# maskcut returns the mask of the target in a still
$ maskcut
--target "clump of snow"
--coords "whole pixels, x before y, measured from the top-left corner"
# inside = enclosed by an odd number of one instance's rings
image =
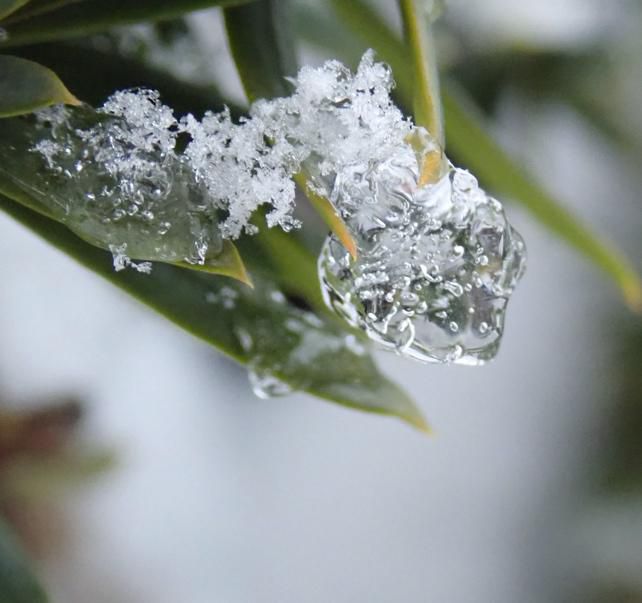
[[[166,219],[168,205],[184,204],[168,213],[188,213],[198,219],[194,238],[200,237],[200,251],[185,260],[198,263],[205,261],[209,241],[202,236],[203,221],[218,224],[220,237],[234,239],[244,233],[253,234],[258,228],[249,221],[260,206],[268,205],[267,226],[278,226],[288,231],[301,225],[292,215],[295,197],[293,175],[303,169],[314,176],[312,184],[324,194],[323,178],[340,173],[343,166],[361,161],[378,160],[409,146],[405,139],[414,128],[389,98],[394,83],[388,66],[374,61],[373,51],[367,51],[354,75],[338,61],[330,61],[319,68],[304,67],[292,82],[294,91],[291,97],[259,101],[252,106],[248,117],[235,124],[228,111],[207,114],[200,121],[190,114],[178,121],[171,109],[161,103],[157,91],[143,90],[115,92],[97,112],[97,121],[79,120],[77,110],[57,107],[40,112],[39,119],[50,126],[49,137],[43,137],[33,148],[42,155],[49,169],[69,179],[81,172],[90,176],[83,181],[84,195],[77,203],[96,200],[91,209],[104,223],[142,216],[161,233],[172,229],[174,221]],[[187,181],[192,196],[199,199],[191,204],[173,190],[177,176]],[[186,148],[177,149],[178,136],[188,136]],[[68,214],[78,213],[78,207],[68,207]],[[73,169],[62,165],[73,159]],[[158,259],[149,254],[144,259]]]

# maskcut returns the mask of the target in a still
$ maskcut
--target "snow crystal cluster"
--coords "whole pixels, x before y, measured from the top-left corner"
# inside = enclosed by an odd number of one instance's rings
[[[524,268],[524,245],[518,233],[508,223],[500,203],[481,190],[472,175],[449,164],[431,135],[405,118],[389,97],[394,84],[388,66],[375,62],[372,51],[367,52],[354,74],[336,60],[317,68],[304,67],[293,81],[292,96],[253,103],[248,117],[235,124],[228,111],[206,114],[200,121],[190,114],[178,120],[152,91],[121,91],[112,96],[99,111],[56,108],[40,113],[39,121],[48,125],[50,133],[33,146],[54,174],[73,182],[74,192],[64,202],[64,220],[82,236],[118,252],[118,266],[132,265],[124,257],[201,264],[221,250],[222,240],[258,230],[249,220],[260,206],[267,205],[266,224],[289,230],[300,225],[292,214],[295,196],[293,175],[303,171],[312,190],[329,199],[352,233],[359,253],[353,259],[333,234],[328,237],[319,260],[319,274],[326,302],[348,321],[385,346],[423,361],[481,363],[495,356],[502,333],[506,304]],[[428,157],[441,157],[438,170],[425,178]]]
[[[162,104],[156,91],[118,91],[98,110],[55,107],[38,113],[41,123],[52,125],[48,133],[44,131],[34,150],[41,153],[51,171],[71,180],[74,188],[83,192],[82,198],[71,198],[65,211],[110,224],[134,218],[155,227],[161,237],[191,216],[197,224],[196,246],[202,257],[211,243],[220,249],[220,244],[203,223],[216,224],[223,239],[257,232],[250,219],[259,206],[268,205],[267,224],[289,230],[300,225],[292,215],[296,190],[292,176],[302,169],[323,176],[340,171],[341,166],[357,161],[377,160],[401,145],[412,127],[390,100],[391,74],[386,66],[373,60],[372,52],[368,52],[354,75],[342,64],[332,60],[320,68],[303,68],[293,83],[294,91],[291,97],[259,101],[251,107],[250,116],[235,124],[228,111],[207,114],[200,121],[190,114],[177,120],[170,109]],[[197,253],[186,260],[200,261]],[[120,245],[126,241],[109,241]]]

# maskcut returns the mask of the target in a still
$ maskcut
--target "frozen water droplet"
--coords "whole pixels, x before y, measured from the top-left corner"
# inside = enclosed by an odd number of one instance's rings
[[[387,157],[361,165],[348,165],[349,179],[340,170],[334,179],[332,198],[355,237],[359,253],[355,261],[332,234],[326,240],[319,259],[319,274],[326,303],[354,326],[362,329],[373,340],[400,353],[425,362],[454,362],[464,364],[481,364],[495,356],[502,335],[506,304],[524,268],[524,247],[521,237],[508,223],[501,204],[487,195],[469,172],[451,166],[438,182],[422,186],[418,182],[420,149],[415,148],[408,152],[402,147]],[[372,219],[381,215],[383,224]]]
[[[248,378],[253,391],[256,396],[263,399],[267,399],[275,397],[284,396],[292,393],[293,389],[291,386],[277,378],[274,374],[264,368],[254,367],[248,366]]]

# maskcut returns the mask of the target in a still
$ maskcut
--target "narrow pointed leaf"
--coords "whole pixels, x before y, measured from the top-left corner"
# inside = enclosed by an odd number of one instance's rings
[[[84,2],[87,0],[26,0],[26,3],[23,2],[24,6],[19,10],[11,14],[11,16],[6,20],[6,24],[12,24],[16,22],[51,12],[59,9],[65,6],[79,2]]]
[[[285,0],[262,0],[239,6],[224,9],[226,29],[231,50],[248,99],[251,102],[259,98],[270,98],[287,95],[292,91],[285,77],[296,75],[296,63],[294,51],[287,27],[289,23]]]
[[[171,214],[173,231],[160,235],[136,218],[124,219],[115,224],[98,211],[86,210],[86,194],[90,189],[100,196],[96,181],[105,184],[101,170],[90,172],[91,166],[82,171],[86,176],[83,182],[86,189],[78,189],[78,178],[51,178],[42,159],[32,149],[38,132],[28,120],[8,119],[0,121],[0,192],[53,219],[62,222],[77,235],[89,243],[107,250],[120,249],[134,260],[167,262],[185,268],[231,277],[251,286],[251,280],[235,245],[225,240],[216,254],[208,252],[201,266],[182,259],[189,258],[194,244],[186,195],[185,173],[179,171],[173,175],[176,193],[167,199],[163,207],[166,216]],[[98,114],[88,107],[83,107],[82,115],[87,118],[97,118]]]
[[[269,277],[279,283],[280,287],[290,295],[299,298],[317,312],[327,313],[327,308],[324,303],[316,276],[317,266],[317,258],[291,233],[286,233],[279,228],[262,229],[256,236],[244,238],[238,242],[244,257],[256,258],[260,253],[262,268],[270,265]]]
[[[44,592],[29,569],[27,560],[16,539],[4,521],[0,517],[0,602],[5,603],[46,603],[47,598]]]
[[[287,93],[283,85],[286,76],[294,75],[296,64],[293,43],[287,27],[288,16],[279,11],[285,10],[286,3],[270,0],[224,10],[228,38],[248,100],[264,97],[272,98]],[[419,411],[408,397],[403,398],[403,412],[399,406],[400,398],[390,390],[389,385],[377,378],[377,384],[371,384],[372,401],[376,404],[379,412],[397,415],[402,411],[407,421],[423,431],[428,431],[427,426]],[[327,332],[345,332],[345,327],[329,321],[326,326]],[[325,368],[330,368],[343,361],[337,357],[328,357],[329,365]],[[318,288],[316,271],[308,276]],[[330,385],[333,391],[338,392],[334,385]],[[355,406],[363,410],[363,406]]]
[[[542,187],[496,143],[485,127],[471,101],[465,99],[461,92],[453,84],[444,87],[443,98],[446,125],[447,147],[464,165],[470,168],[484,185],[496,193],[503,195],[522,205],[543,225],[611,277],[619,287],[629,307],[637,311],[642,310],[642,285],[638,274],[628,261],[617,251],[604,242]],[[332,5],[344,24],[366,44],[376,50],[380,58],[390,64],[397,82],[401,99],[406,106],[412,106],[413,84],[406,47],[364,0],[353,0],[349,3],[338,0],[332,0]]]
[[[30,0],[0,0],[0,19],[3,19],[17,10],[26,4]]]
[[[370,356],[335,325],[289,304],[266,282],[257,282],[254,290],[239,284],[165,264],[155,264],[152,274],[147,275],[128,270],[117,272],[113,271],[111,254],[85,243],[62,225],[0,194],[0,208],[34,232],[91,270],[157,311],[189,332],[209,343],[242,364],[250,364],[255,371],[266,371],[283,382],[321,398],[364,411],[395,416],[424,431],[428,429],[422,415],[404,391],[381,375]]]
[[[253,286],[252,281],[244,264],[237,248],[231,241],[224,240],[222,251],[215,257],[207,259],[203,265],[180,262],[173,263],[176,266],[202,272],[209,274],[227,276],[235,279],[251,287]]]
[[[31,112],[50,105],[63,103],[76,105],[80,103],[64,85],[52,70],[28,60],[12,56],[0,55],[0,118],[13,116]]]
[[[159,91],[164,102],[173,108],[176,114],[182,115],[190,112],[197,115],[210,111],[220,111],[225,106],[229,107],[232,116],[237,120],[244,111],[236,104],[223,96],[210,81],[197,84],[178,79],[160,68],[148,65],[134,57],[124,57],[97,48],[82,46],[82,48],[72,42],[53,42],[20,48],[20,56],[39,63],[46,63],[83,101],[95,106],[102,104],[108,96],[115,91],[143,87]]]
[[[284,12],[284,3],[271,0],[225,9],[226,28],[235,62],[249,100],[287,95],[291,92],[286,84],[286,77],[295,75],[296,65],[293,43],[285,26],[289,17]],[[294,178],[306,195],[312,205],[326,223],[342,242],[352,256],[356,258],[356,244],[345,224],[330,202],[313,191],[308,185],[304,174],[299,174]]]
[[[638,275],[625,257],[602,241],[584,225],[572,213],[559,203],[518,165],[511,158],[487,133],[476,109],[462,94],[457,94],[456,89],[451,87],[448,95],[443,98],[448,120],[447,130],[449,138],[449,145],[455,155],[473,171],[488,187],[505,195],[522,205],[547,228],[561,238],[609,275],[618,284],[629,307],[636,311],[642,311],[642,286]]]
[[[115,26],[175,18],[192,11],[217,6],[227,6],[239,4],[249,0],[85,0],[81,2],[65,5],[57,10],[11,24],[7,26],[8,39],[4,42],[4,46],[15,46],[88,35],[101,32]]]

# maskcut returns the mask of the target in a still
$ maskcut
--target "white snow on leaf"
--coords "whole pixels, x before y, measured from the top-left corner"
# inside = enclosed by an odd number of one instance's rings
[[[95,190],[83,190],[88,198],[108,197],[97,211],[115,210],[117,221],[123,212],[144,214],[151,225],[164,223],[162,230],[170,230],[172,224],[162,217],[166,205],[185,201],[170,193],[177,171],[201,197],[195,207],[183,208],[219,225],[221,237],[234,239],[257,231],[249,221],[260,206],[268,205],[267,226],[278,226],[288,231],[301,225],[293,216],[295,187],[292,176],[303,168],[322,177],[339,173],[343,166],[359,161],[378,160],[408,145],[404,140],[413,127],[389,98],[393,83],[389,67],[374,61],[373,51],[367,51],[354,75],[338,61],[330,61],[320,68],[304,67],[293,82],[293,93],[290,97],[258,101],[251,107],[250,116],[235,124],[228,110],[218,113],[208,113],[200,120],[189,114],[178,121],[170,108],[162,104],[157,92],[148,90],[117,91],[97,112],[97,123],[79,120],[74,109],[56,107],[39,112],[40,121],[49,125],[48,133],[33,148],[43,156],[49,169],[67,175],[84,171],[94,178]],[[180,134],[189,138],[185,149],[176,148]],[[330,193],[318,178],[314,183],[321,193]],[[73,171],[63,164],[73,157]],[[90,181],[82,183],[88,188],[92,187]]]

